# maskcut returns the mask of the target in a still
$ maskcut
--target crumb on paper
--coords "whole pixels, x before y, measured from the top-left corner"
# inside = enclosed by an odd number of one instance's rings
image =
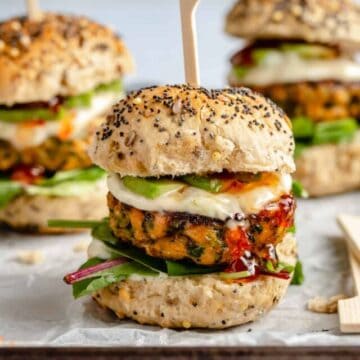
[[[339,300],[347,298],[348,297],[343,294],[337,294],[337,295],[327,298],[317,296],[309,300],[307,305],[309,310],[313,312],[320,313],[326,313],[330,314],[332,313],[336,313],[338,308],[338,302]]]
[[[23,250],[25,251],[20,251],[17,255],[16,259],[19,263],[29,265],[34,265],[42,263],[44,260],[44,255],[42,251],[38,250]]]
[[[187,329],[189,329],[191,326],[191,322],[187,321],[183,321],[182,324],[183,327]]]
[[[81,241],[77,243],[73,246],[73,251],[76,252],[83,252],[87,251],[89,244],[89,242],[84,240],[82,241]]]

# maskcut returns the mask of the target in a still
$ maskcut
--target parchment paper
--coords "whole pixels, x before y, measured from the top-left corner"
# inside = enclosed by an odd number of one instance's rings
[[[107,312],[97,307],[89,297],[75,301],[71,294],[71,288],[62,282],[63,275],[77,268],[85,260],[86,252],[75,252],[73,247],[81,241],[91,240],[89,234],[60,236],[27,236],[16,234],[0,233],[0,344],[5,345],[125,345],[131,346],[172,345],[194,346],[213,345],[223,346],[236,345],[360,345],[360,336],[339,334],[337,315],[315,314],[306,310],[306,301],[316,295],[329,296],[341,293],[352,295],[352,284],[348,267],[344,243],[335,221],[336,214],[343,212],[360,215],[360,192],[323,199],[299,201],[297,216],[297,235],[301,259],[304,266],[306,281],[302,286],[291,286],[286,297],[273,311],[257,322],[223,331],[190,330],[178,331],[139,325],[131,321],[119,321]],[[20,250],[41,250],[45,257],[44,263],[36,265],[28,265],[20,264],[15,260]]]

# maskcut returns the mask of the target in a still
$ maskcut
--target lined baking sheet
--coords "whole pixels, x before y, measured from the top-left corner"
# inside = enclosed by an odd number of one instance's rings
[[[297,233],[300,255],[304,267],[306,280],[302,286],[291,286],[285,299],[271,312],[259,321],[223,331],[195,330],[178,331],[139,325],[131,321],[120,321],[109,313],[97,307],[89,297],[75,301],[71,295],[71,288],[62,282],[63,275],[77,268],[86,259],[86,253],[82,250],[90,238],[89,234],[58,236],[27,236],[16,234],[0,233],[0,345],[99,345],[156,346],[181,345],[188,346],[219,345],[360,345],[360,336],[352,335],[343,335],[339,332],[337,315],[317,314],[306,310],[306,301],[316,295],[331,296],[339,293],[352,294],[352,287],[344,243],[335,221],[336,213],[343,212],[360,215],[360,192],[312,200],[299,201],[297,215]],[[39,251],[44,257],[43,262],[35,265],[26,265],[18,262],[19,253],[26,250]]]

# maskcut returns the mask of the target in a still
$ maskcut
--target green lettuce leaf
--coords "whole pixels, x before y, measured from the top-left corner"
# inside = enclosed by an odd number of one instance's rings
[[[2,179],[0,181],[0,208],[3,208],[17,196],[21,194],[23,191],[21,184],[18,183],[10,180]]]
[[[89,193],[94,189],[94,181],[68,181],[57,184],[53,186],[47,186],[27,185],[25,189],[27,194],[32,195],[57,196],[64,197],[73,196],[77,196]]]
[[[295,234],[296,232],[296,225],[295,224],[293,225],[287,229],[287,232],[290,233]]]
[[[117,79],[109,83],[98,85],[95,90],[96,93],[107,92],[116,92],[118,93],[123,91],[123,85],[121,79]]]
[[[107,174],[101,169],[93,166],[92,168],[86,169],[66,171],[56,173],[53,177],[43,180],[40,184],[32,185],[26,185],[10,179],[0,179],[0,208],[3,208],[17,196],[23,193],[31,195],[60,196],[76,196],[83,194],[90,193],[94,188],[94,183],[104,177]]]
[[[237,79],[242,79],[248,72],[251,68],[252,67],[246,66],[236,65],[238,66],[234,66],[232,70],[233,72],[233,73]]]
[[[57,172],[54,176],[48,179],[43,180],[40,185],[45,186],[56,185],[62,182],[75,181],[73,182],[80,181],[96,181],[102,178],[106,175],[105,171],[98,167],[94,166],[86,169],[78,169],[66,171],[61,171]]]
[[[301,198],[307,198],[309,195],[307,191],[305,190],[303,186],[299,181],[293,180],[292,183],[292,191],[295,196]]]
[[[301,285],[304,281],[304,275],[302,267],[302,263],[298,260],[295,266],[294,272],[291,284],[294,285]]]
[[[314,134],[315,129],[315,125],[313,121],[309,118],[304,116],[299,116],[294,118],[293,117],[292,122],[293,132],[295,139],[302,138],[300,139],[307,138],[312,138]]]
[[[74,170],[57,172],[53,177],[43,180],[40,184],[34,185],[29,185],[24,188],[27,194],[34,195],[57,196],[76,196],[88,193],[92,191],[94,187],[94,183],[102,178],[106,175],[105,171],[97,167],[93,167],[86,169],[78,169]]]

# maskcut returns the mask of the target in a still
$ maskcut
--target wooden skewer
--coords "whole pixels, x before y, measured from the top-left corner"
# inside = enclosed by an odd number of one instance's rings
[[[26,0],[27,6],[27,10],[29,19],[33,21],[40,21],[42,17],[42,13],[38,2],[37,0]]]
[[[191,85],[195,87],[200,87],[199,71],[198,66],[197,41],[196,25],[195,16],[195,11],[198,4],[198,0],[180,0],[181,19],[182,29],[183,51],[184,58],[185,78],[186,82]]]
[[[340,227],[346,236],[347,243],[350,248],[351,252],[357,259],[360,263],[360,217],[356,216],[342,214],[338,216],[337,220]]]
[[[360,261],[359,263],[360,255],[360,217],[358,217],[347,215],[340,215],[337,220],[345,235],[347,241],[350,265],[355,286],[356,296],[352,298],[339,301],[338,308],[340,323],[340,331],[347,333],[360,333]]]

